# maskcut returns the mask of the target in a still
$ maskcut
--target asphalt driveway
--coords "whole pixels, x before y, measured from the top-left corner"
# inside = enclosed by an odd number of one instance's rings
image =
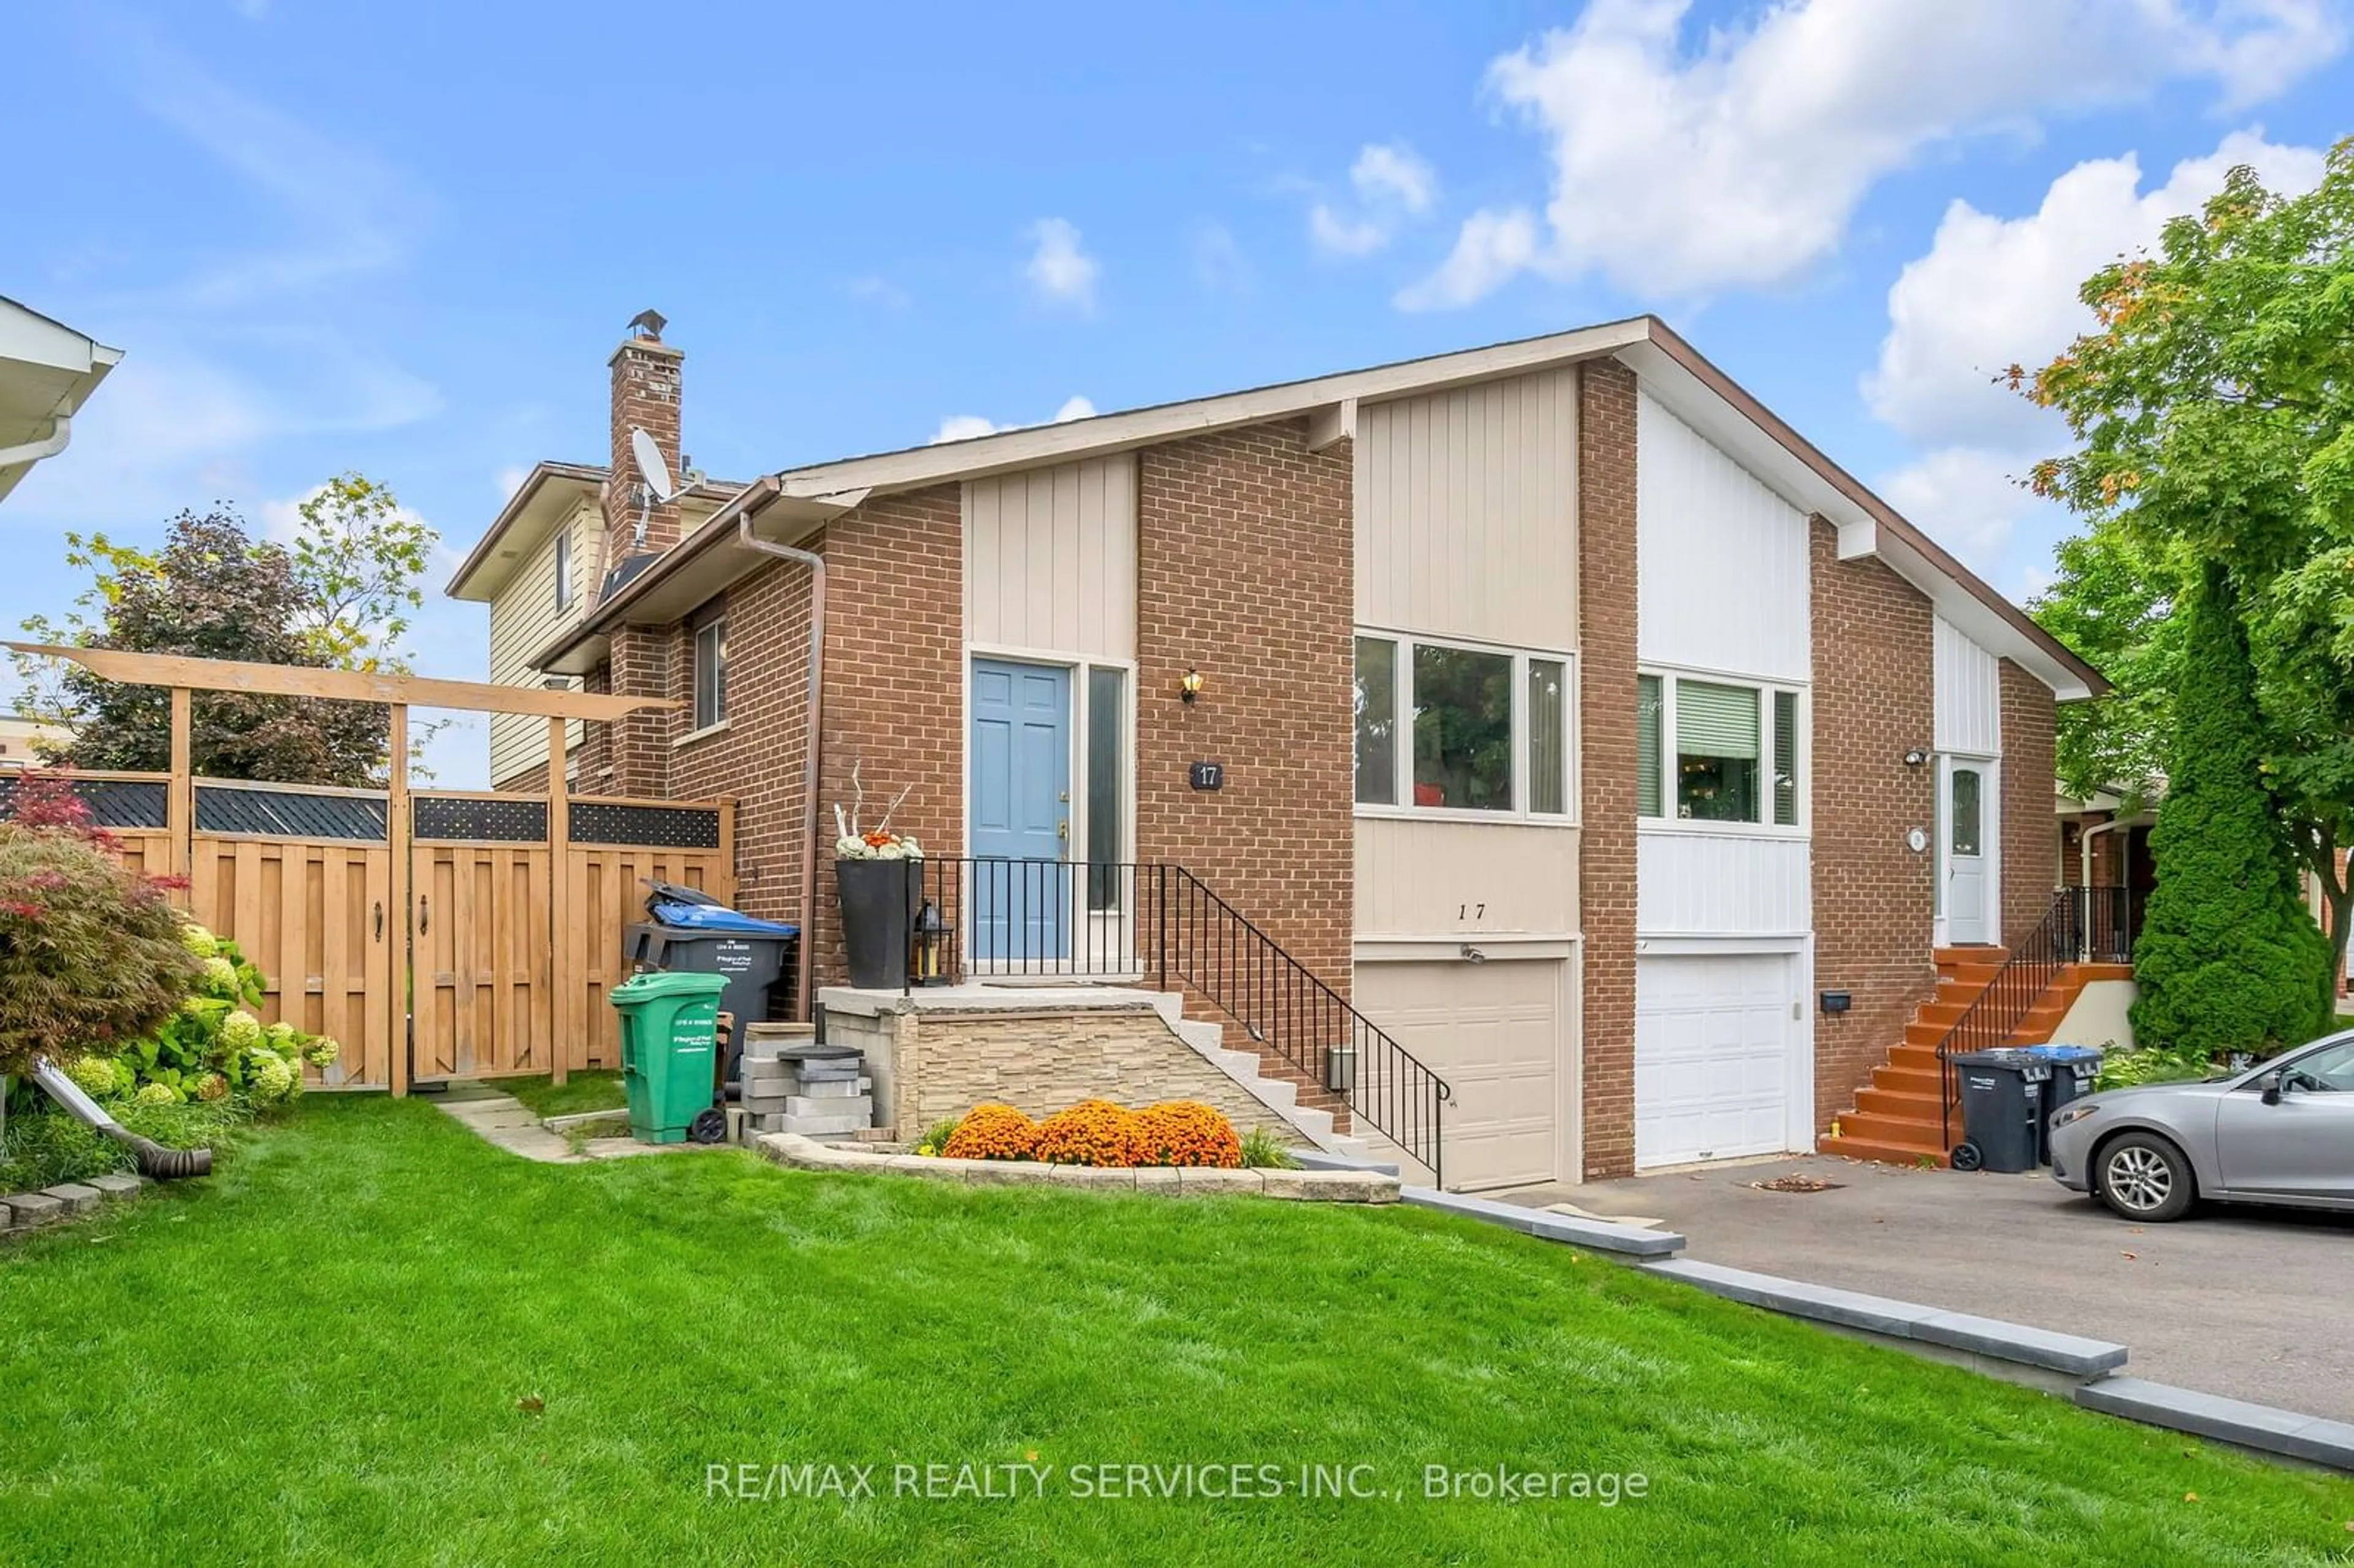
[[[2134,1225],[2041,1176],[1969,1174],[1809,1157],[1489,1195],[1539,1206],[1563,1201],[1596,1213],[1655,1218],[1689,1237],[1689,1257],[2118,1341],[2130,1348],[2129,1374],[2219,1394],[2354,1422],[2354,1337],[2346,1325],[2354,1287],[2354,1217],[2280,1210],[2212,1209],[2176,1224]],[[1840,1184],[1808,1195],[1759,1191],[1752,1183],[1797,1173]]]

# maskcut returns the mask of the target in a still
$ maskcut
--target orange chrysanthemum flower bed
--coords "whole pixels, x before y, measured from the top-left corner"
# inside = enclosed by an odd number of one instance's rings
[[[1238,1168],[1244,1163],[1241,1141],[1227,1118],[1213,1107],[1201,1102],[1179,1100],[1160,1103],[1135,1113],[1132,1118],[1140,1164],[1194,1167]]]
[[[1014,1107],[986,1101],[963,1118],[940,1151],[948,1158],[1013,1160],[1032,1160],[1040,1128]]]
[[[1107,1167],[1128,1167],[1140,1163],[1136,1114],[1114,1103],[1092,1097],[1046,1118],[1038,1125],[1032,1158],[1046,1162]]]

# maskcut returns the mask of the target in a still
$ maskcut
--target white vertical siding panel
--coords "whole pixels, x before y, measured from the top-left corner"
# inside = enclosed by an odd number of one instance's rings
[[[968,482],[964,490],[966,635],[976,643],[1129,660],[1135,652],[1136,516],[1133,457],[1124,454]]]
[[[1810,846],[1808,840],[1665,831],[1638,832],[1638,932],[1646,936],[1700,935],[1787,936],[1811,929]]]
[[[1934,627],[1935,692],[1935,745],[1939,750],[1999,755],[2001,747],[1999,666],[1998,657],[1981,647],[1940,615]]]
[[[1638,657],[1647,662],[1805,682],[1811,670],[1808,532],[1805,516],[1648,395],[1638,406]]]
[[[1359,412],[1354,480],[1357,614],[1361,622],[1435,635],[1572,650],[1576,647],[1574,371],[1554,371],[1367,406]]]

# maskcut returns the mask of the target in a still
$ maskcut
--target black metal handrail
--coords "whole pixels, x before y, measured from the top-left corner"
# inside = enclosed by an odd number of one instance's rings
[[[2011,950],[1982,992],[1974,999],[1935,1047],[1940,1072],[1941,1130],[1947,1147],[1953,1144],[1953,1118],[1959,1102],[1959,1075],[1953,1060],[1957,1055],[2004,1046],[2035,1003],[2068,964],[2079,962],[2130,963],[2139,913],[2139,895],[2126,887],[2074,887],[2059,890],[2035,928]]]
[[[933,856],[909,862],[911,927],[907,987],[950,984],[970,977],[1123,980],[1168,991],[1173,979],[1234,1020],[1256,1044],[1270,1051],[1441,1180],[1441,1109],[1452,1097],[1447,1083],[1190,870],[1166,863],[1093,863],[1002,858]]]

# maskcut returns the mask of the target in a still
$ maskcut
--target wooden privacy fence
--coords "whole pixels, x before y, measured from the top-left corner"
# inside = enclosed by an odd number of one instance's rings
[[[554,810],[546,797],[504,792],[415,791],[403,820],[392,812],[387,792],[195,779],[187,830],[169,819],[169,774],[73,775],[71,783],[131,863],[152,873],[186,864],[190,914],[239,946],[269,978],[263,1015],[338,1039],[344,1054],[318,1075],[322,1086],[404,1089],[410,1083],[619,1066],[618,1032],[605,992],[626,974],[622,929],[642,916],[645,878],[683,884],[733,900],[733,803],[569,796]],[[404,854],[410,868],[408,920],[393,907],[392,865]],[[16,781],[0,775],[0,815]]]
[[[104,678],[172,687],[173,766],[167,773],[73,773],[72,786],[133,865],[151,874],[186,876],[191,914],[239,946],[270,979],[264,1014],[339,1040],[343,1054],[316,1076],[323,1086],[406,1090],[418,1082],[619,1066],[618,1028],[605,994],[624,974],[623,927],[642,916],[645,879],[681,883],[734,901],[735,810],[732,800],[675,801],[567,795],[564,734],[567,719],[609,721],[665,700],[78,649],[7,644],[23,652],[74,660]],[[189,765],[192,691],[222,690],[387,704],[391,709],[389,788],[356,789],[196,778]],[[407,774],[407,711],[411,703],[548,718],[547,794],[411,789]],[[0,773],[0,815],[6,815],[17,779]]]

